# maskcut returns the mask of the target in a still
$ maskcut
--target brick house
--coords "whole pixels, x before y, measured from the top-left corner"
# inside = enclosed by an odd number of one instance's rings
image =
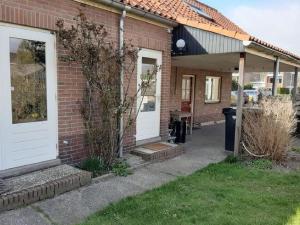
[[[271,73],[245,73],[244,82],[246,84],[250,84],[254,87],[252,88],[259,90],[259,89],[270,90],[272,89],[273,78],[273,74]],[[294,77],[294,73],[288,72],[284,72],[286,73],[280,73],[277,78],[277,88],[283,88],[288,90],[292,90],[293,88]],[[238,81],[239,74],[235,73],[234,75],[233,73],[233,79],[237,81]],[[298,85],[299,83],[300,79],[299,81],[298,79]]]
[[[64,19],[67,25],[74,24],[73,17],[78,14],[78,9],[82,9],[89,19],[104,25],[109,34],[109,38],[117,43],[119,42],[120,32],[124,32],[124,38],[141,49],[137,66],[138,73],[149,65],[160,64],[162,69],[158,72],[155,93],[146,97],[135,125],[125,137],[125,149],[130,149],[138,144],[167,138],[171,111],[182,111],[191,113],[193,124],[222,120],[222,108],[230,106],[231,77],[233,72],[242,68],[240,63],[246,52],[248,60],[245,67],[257,71],[273,71],[274,62],[280,60],[283,70],[287,72],[294,71],[299,65],[299,57],[293,54],[261,41],[251,36],[226,18],[216,10],[195,0],[68,0],[0,0],[0,49],[0,73],[3,77],[0,85],[0,173],[17,168],[57,164],[60,160],[64,163],[73,164],[79,163],[86,156],[84,136],[84,128],[78,101],[81,99],[85,84],[79,65],[70,65],[59,60],[59,56],[63,54],[63,49],[56,44],[55,25],[58,18]],[[29,95],[25,88],[34,88],[36,96]],[[125,22],[124,31],[120,31],[120,18]],[[28,52],[28,46],[35,51]],[[22,107],[22,102],[29,103]],[[139,82],[139,75],[135,82]]]

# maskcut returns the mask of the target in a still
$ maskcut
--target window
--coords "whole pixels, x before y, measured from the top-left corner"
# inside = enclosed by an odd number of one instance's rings
[[[215,103],[220,101],[220,93],[221,81],[221,77],[213,77],[207,76],[206,78],[205,95],[205,103]]]
[[[45,50],[45,43],[36,41],[14,38],[10,38],[10,54],[11,86],[12,113],[13,117],[13,124],[39,121],[43,121],[47,120],[47,106],[46,83],[46,73]]]
[[[143,98],[141,108],[141,112],[146,112],[155,111],[156,107],[156,74],[154,74],[154,70],[156,69],[156,65],[157,65],[156,59],[142,57],[142,73],[141,78],[142,82],[148,82],[149,80],[149,86],[145,87],[146,88],[141,87],[141,91]]]
[[[275,78],[270,78],[269,81],[269,83],[273,83],[274,79]],[[282,78],[278,78],[278,83],[281,84],[282,82]]]
[[[192,10],[201,16],[205,17],[207,19],[212,21],[214,19],[202,9],[198,7],[191,4],[188,4]]]
[[[192,78],[188,77],[186,77],[182,79],[182,100],[185,101],[191,101],[191,92],[192,92],[191,88]]]

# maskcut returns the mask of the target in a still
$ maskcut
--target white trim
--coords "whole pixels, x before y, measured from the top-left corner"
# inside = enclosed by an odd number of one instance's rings
[[[161,77],[162,75],[161,68],[157,71],[156,80],[156,106],[155,111],[145,112],[139,112],[136,123],[136,141],[140,141],[153,138],[160,136],[160,123],[161,101]],[[157,60],[157,66],[161,67],[162,63],[162,52],[148,49],[141,49],[138,54],[137,71],[137,91],[141,83],[140,75],[142,74],[142,57],[148,58],[152,58]],[[138,93],[137,102],[137,112],[138,112],[140,104],[142,100],[141,93]]]
[[[276,61],[277,58],[275,56],[267,54],[263,52],[261,52],[257,50],[246,48],[245,47],[245,52],[253,55],[261,57],[267,59],[274,61]],[[280,60],[280,64],[281,63],[291,66],[295,67],[300,68],[300,64],[297,64],[284,59],[280,57],[279,56]]]
[[[191,119],[191,123],[190,132],[192,135],[192,131],[194,122],[194,112],[195,106],[194,108],[195,102],[195,94],[196,76],[194,75],[188,75],[184,74],[183,76],[182,74],[182,80],[183,78],[183,77],[187,77],[192,78],[192,92],[191,99],[192,97],[191,102],[192,106],[191,107],[191,115],[192,113]],[[181,98],[182,99],[182,95]],[[182,102],[182,100],[180,101]],[[181,88],[182,90],[182,87]]]
[[[26,33],[26,30],[36,32],[49,34],[53,34],[54,32],[52,31],[39,28],[26,26],[24,25],[12,24],[10,23],[0,22],[0,26],[10,28],[21,29],[25,31]]]
[[[3,80],[0,85],[0,112],[2,116],[0,119],[0,132],[1,147],[0,170],[8,169],[20,166],[56,159],[58,155],[58,151],[56,147],[58,144],[58,109],[56,97],[57,95],[57,73],[56,50],[55,36],[48,31],[42,31],[38,29],[30,29],[19,26],[2,23],[0,25],[0,47],[2,52],[0,55],[0,71]],[[47,119],[46,121],[12,124],[11,95],[11,80],[9,48],[9,38],[15,38],[45,42],[46,65],[47,103]],[[35,152],[35,148],[29,148],[32,138],[37,136],[44,132],[44,136],[38,144]],[[21,135],[25,142],[25,136],[27,145],[22,146],[17,140]],[[19,156],[17,152],[12,152],[12,147],[23,153]],[[40,153],[41,148],[45,152]],[[29,157],[24,157],[27,153]],[[36,157],[30,157],[31,154]],[[43,147],[37,147],[42,145]]]
[[[55,103],[53,107],[54,107],[55,121],[55,127],[56,145],[56,156],[58,159],[59,153],[59,147],[58,124],[58,92],[57,88],[58,84],[57,71],[58,67],[57,66],[57,50],[56,35],[53,35],[53,42],[54,46],[53,57],[52,56],[54,68],[53,71],[54,93]]]

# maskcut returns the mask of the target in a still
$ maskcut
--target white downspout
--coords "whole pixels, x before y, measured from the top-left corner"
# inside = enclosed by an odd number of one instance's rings
[[[130,9],[130,7],[125,7],[122,12],[120,19],[119,30],[119,44],[120,56],[123,57],[124,51],[123,52],[124,40],[124,23],[126,15],[126,10]],[[120,140],[119,147],[119,157],[122,158],[123,156],[123,138],[124,122],[124,118],[122,112],[120,116],[119,127],[119,142]],[[120,77],[120,103],[123,103],[124,101],[124,91],[123,87],[124,77],[124,72],[123,63],[121,64]]]

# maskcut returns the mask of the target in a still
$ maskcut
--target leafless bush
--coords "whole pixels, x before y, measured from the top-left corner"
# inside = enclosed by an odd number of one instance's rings
[[[292,140],[292,135],[296,127],[295,112],[293,108],[292,101],[287,99],[271,98],[266,98],[261,101],[258,109],[243,110],[243,145],[246,151],[252,156],[266,158],[276,161],[280,161],[284,160]]]
[[[124,137],[120,133],[124,134],[126,130],[134,124],[141,105],[141,103],[136,105],[136,100],[139,95],[144,96],[146,91],[150,86],[153,78],[160,66],[155,66],[145,74],[141,74],[144,78],[136,91],[130,91],[130,87],[136,87],[136,65],[139,49],[130,44],[125,43],[120,50],[117,44],[111,41],[106,30],[103,25],[97,24],[87,18],[82,11],[74,19],[76,25],[66,26],[63,19],[59,19],[56,24],[59,44],[63,46],[66,51],[65,55],[61,59],[68,62],[75,62],[81,65],[82,74],[86,80],[86,86],[81,104],[81,112],[86,130],[86,141],[88,145],[89,157],[100,157],[105,163],[109,167],[113,164],[119,152],[121,142]],[[124,126],[122,131],[119,125],[120,118],[124,118]],[[121,69],[124,71],[124,81],[122,82],[120,78]],[[120,87],[125,91],[122,99],[121,97]]]

